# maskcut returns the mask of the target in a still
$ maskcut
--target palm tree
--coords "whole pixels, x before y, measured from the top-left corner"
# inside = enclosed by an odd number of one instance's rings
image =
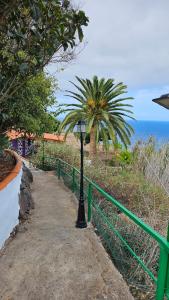
[[[90,154],[92,155],[96,154],[98,141],[100,135],[102,138],[104,147],[108,150],[109,142],[110,138],[114,144],[116,142],[118,137],[124,146],[130,145],[130,138],[133,132],[132,127],[128,124],[124,118],[128,117],[133,119],[132,112],[127,108],[133,106],[123,101],[134,99],[130,97],[124,98],[119,98],[119,96],[127,92],[126,89],[128,87],[121,82],[117,84],[114,83],[114,79],[105,80],[104,78],[99,79],[95,75],[92,80],[86,79],[82,79],[76,76],[76,78],[80,85],[71,82],[77,90],[77,92],[71,91],[66,91],[68,92],[67,96],[74,98],[77,103],[67,104],[63,104],[64,108],[61,112],[67,112],[67,114],[62,122],[60,126],[60,130],[65,129],[66,134],[74,129],[75,126],[80,119],[85,120],[87,125],[87,131],[90,135]]]

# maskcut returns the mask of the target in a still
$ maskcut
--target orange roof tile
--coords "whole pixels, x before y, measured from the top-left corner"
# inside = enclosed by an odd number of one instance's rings
[[[7,133],[8,138],[11,140],[17,139],[25,136],[25,133],[24,132],[20,132],[13,130],[9,131]],[[26,134],[26,137],[29,138],[33,138],[36,137],[32,134]]]
[[[52,134],[48,133],[44,133],[43,138],[44,140],[49,141],[64,142],[65,139],[63,135],[62,136],[60,135]],[[7,135],[10,140],[12,140],[24,137],[25,135],[25,133],[16,131],[14,130],[10,130],[12,131],[8,131]],[[36,136],[32,134],[26,134],[26,136],[27,138],[36,139]]]
[[[44,133],[44,137],[43,135],[44,140],[53,141],[64,142],[65,139],[63,135],[62,136],[48,133]]]

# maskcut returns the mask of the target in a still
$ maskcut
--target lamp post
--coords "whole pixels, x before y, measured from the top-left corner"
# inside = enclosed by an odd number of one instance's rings
[[[163,95],[158,98],[151,100],[154,102],[168,109],[169,109],[169,94],[165,94]]]
[[[80,133],[80,145],[81,143],[80,152],[81,161],[80,170],[80,193],[79,200],[78,215],[76,223],[76,227],[79,228],[86,228],[87,226],[87,224],[85,216],[84,196],[83,179],[83,159],[84,155],[83,150],[83,136],[86,131],[85,121],[81,120],[77,122],[76,128],[76,132]]]

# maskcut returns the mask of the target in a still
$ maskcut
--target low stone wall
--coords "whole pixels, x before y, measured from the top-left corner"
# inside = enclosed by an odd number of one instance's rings
[[[23,171],[21,181],[19,199],[19,207],[20,205],[19,216],[20,220],[24,220],[27,219],[31,209],[34,209],[34,203],[31,192],[31,184],[33,181],[33,177],[31,171],[26,167],[24,163],[23,162],[23,166],[22,171]]]
[[[10,236],[10,235],[19,223],[19,219],[26,219],[29,212],[31,208],[34,208],[33,200],[31,195],[30,184],[33,180],[32,175],[27,167],[23,164],[21,159],[15,152],[7,150],[11,155],[15,156],[16,160],[16,164],[14,168],[11,172],[0,184],[0,249],[2,248],[5,242]]]

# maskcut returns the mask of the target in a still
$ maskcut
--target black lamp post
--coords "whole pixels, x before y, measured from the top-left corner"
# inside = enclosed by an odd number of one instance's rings
[[[168,109],[169,109],[169,94],[165,94],[163,95],[158,98],[151,100],[154,102]]]
[[[83,159],[84,155],[83,150],[83,136],[86,131],[85,121],[81,120],[77,122],[76,128],[76,132],[80,133],[80,142],[81,146],[80,151],[81,160],[80,173],[80,195],[79,200],[78,215],[76,223],[76,227],[79,228],[86,228],[87,226],[87,224],[85,216],[84,196],[83,185]]]

